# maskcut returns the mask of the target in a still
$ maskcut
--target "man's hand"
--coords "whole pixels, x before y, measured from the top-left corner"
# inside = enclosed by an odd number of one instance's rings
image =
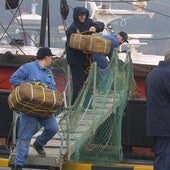
[[[89,32],[91,32],[95,33],[96,32],[96,28],[93,26],[89,28]]]

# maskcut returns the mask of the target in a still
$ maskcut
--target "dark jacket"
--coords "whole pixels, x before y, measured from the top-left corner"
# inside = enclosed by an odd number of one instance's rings
[[[157,67],[151,71],[148,76],[146,82],[146,86],[147,104],[147,135],[152,136],[159,136],[170,137],[170,62],[160,61],[158,67]]]
[[[77,33],[79,32],[85,34],[89,34],[88,31],[91,26],[94,26],[96,28],[96,32],[100,32],[104,30],[104,24],[101,22],[93,22],[92,19],[89,18],[89,10],[84,7],[75,7],[73,13],[73,22],[69,28],[67,29],[66,34],[67,38],[66,47],[67,58],[68,64],[76,65],[79,64],[87,65],[89,64],[89,60],[87,58],[87,54],[83,53],[81,50],[77,50],[72,48],[69,46],[70,38],[71,34],[73,33]],[[86,13],[86,19],[84,23],[79,22],[78,17],[78,15],[81,13]],[[84,32],[86,33],[83,33]]]

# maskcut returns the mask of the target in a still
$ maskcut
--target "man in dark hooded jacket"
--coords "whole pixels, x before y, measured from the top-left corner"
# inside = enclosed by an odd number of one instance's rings
[[[90,34],[96,32],[100,32],[104,30],[104,24],[101,22],[93,22],[93,20],[89,18],[89,10],[84,7],[75,7],[73,13],[73,22],[66,32],[67,40],[66,45],[67,61],[70,66],[72,75],[73,89],[72,104],[73,104],[79,93],[88,75],[88,69],[90,65],[90,55],[80,50],[74,49],[69,46],[70,38],[71,34],[76,33],[86,34]]]
[[[157,67],[150,72],[147,78],[146,83],[147,105],[147,135],[152,136],[155,138],[155,143],[153,149],[155,154],[154,169],[155,170],[170,170],[170,50],[168,50],[165,56],[165,57],[164,61],[160,61]]]

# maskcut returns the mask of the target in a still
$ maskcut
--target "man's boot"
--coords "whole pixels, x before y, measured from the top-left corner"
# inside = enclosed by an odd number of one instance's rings
[[[37,143],[39,142],[35,141],[33,144],[34,149],[38,152],[39,155],[44,156],[46,155],[46,153],[41,145]]]

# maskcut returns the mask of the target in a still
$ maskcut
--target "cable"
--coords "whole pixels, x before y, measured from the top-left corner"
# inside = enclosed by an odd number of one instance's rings
[[[3,35],[1,36],[0,41],[2,39],[5,34],[6,32],[7,34],[7,31],[13,20],[16,19],[16,20],[21,27],[24,33],[24,36],[26,44],[27,44],[26,39],[26,33],[27,35],[37,48],[38,46],[36,42],[35,42],[27,32],[28,31],[25,31],[23,24],[23,22],[21,16],[20,8],[18,8],[22,5],[23,1],[24,0],[22,0],[18,6],[16,12],[15,10],[15,14],[9,5],[7,1],[8,0],[5,0],[7,4],[9,9],[10,9],[10,11],[13,15],[13,16],[9,24],[8,25],[8,26],[5,30]],[[18,12],[19,10],[19,12],[21,23],[20,22],[17,18],[16,15],[17,11]]]
[[[167,15],[163,13],[156,11],[143,7],[142,7],[138,5],[132,4],[133,3],[123,1],[124,2],[133,6],[135,6],[142,9],[146,11],[152,12],[166,17],[170,18],[170,15]],[[120,1],[122,2],[121,0]]]
[[[140,1],[134,1],[128,0],[129,1],[121,0],[117,1],[107,0],[102,1],[104,2],[119,3],[125,3],[129,4],[133,6],[135,6],[144,10],[151,12],[153,12],[160,15],[170,18],[170,15],[167,15],[163,13],[149,9],[148,9],[144,7],[139,6],[131,3],[136,2],[138,2]],[[97,0],[92,0],[94,1],[88,0],[76,0],[78,1],[82,1],[86,2],[84,1],[91,2],[100,2]],[[141,1],[140,2],[144,1],[152,1],[150,0],[139,0]]]
[[[157,3],[165,6],[170,7],[170,4],[162,3],[164,2],[153,1],[153,3]]]
[[[1,40],[7,32],[8,29],[12,23],[16,15],[16,13],[17,13],[19,8],[17,8],[17,9],[13,15],[13,16],[6,29],[4,29],[4,32],[0,39]],[[9,9],[11,9],[9,3],[8,4],[7,0],[5,0],[7,5]],[[20,2],[22,3],[23,1],[23,0]]]
[[[24,51],[20,48],[18,44],[15,43],[15,46],[25,55]],[[0,25],[3,29],[5,32],[5,29],[3,25],[2,24],[1,22]],[[6,33],[12,41],[12,39],[13,39],[8,33],[7,31]]]
[[[17,11],[19,11],[20,21],[18,19],[16,16],[16,13],[15,15],[12,9],[10,9],[10,10],[13,15],[18,23],[21,27],[24,33],[24,36],[26,44],[27,46],[26,35],[27,35],[32,42],[33,42],[36,47],[38,47],[37,43],[34,41],[25,29],[23,23],[22,17],[21,16],[21,12],[19,7],[21,6],[21,2],[18,7],[19,10]],[[23,0],[22,1],[23,3]],[[20,22],[21,21],[21,24]]]
[[[21,15],[21,11],[19,7],[19,14],[21,23],[20,24],[24,34],[24,38],[27,46],[27,41],[26,34],[23,24],[23,23]]]

